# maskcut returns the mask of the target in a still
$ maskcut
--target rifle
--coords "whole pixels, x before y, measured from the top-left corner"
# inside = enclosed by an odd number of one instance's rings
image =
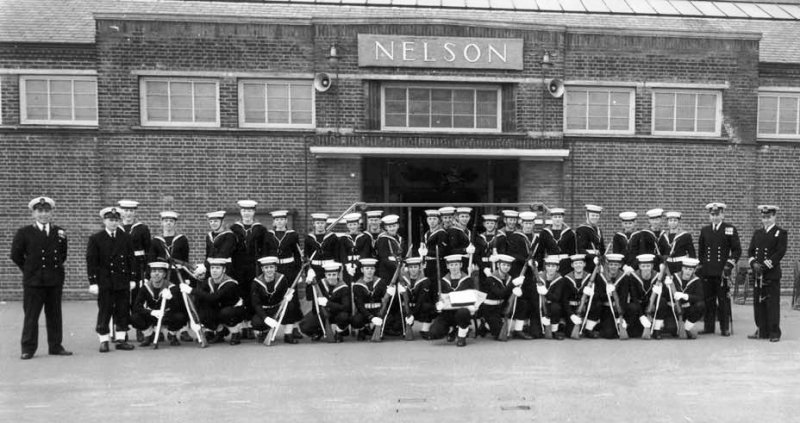
[[[606,290],[607,297],[609,301],[609,306],[615,323],[615,327],[620,340],[628,339],[629,338],[627,330],[623,323],[624,319],[619,297],[615,289],[610,295]],[[614,288],[625,275],[624,272],[614,283]],[[615,307],[617,307],[617,314],[615,311]],[[619,312],[619,319],[616,317]]]
[[[310,257],[306,260],[305,260],[293,282],[289,287],[284,295],[276,315],[278,323],[282,322],[289,304],[293,298],[297,285],[302,278],[309,267],[311,262],[318,251],[314,251]],[[269,329],[268,333],[263,343],[266,346],[271,346],[277,335],[279,325]]]
[[[318,298],[323,295],[317,285],[318,281],[316,281],[312,284],[312,288],[314,299],[314,309],[317,315],[323,335],[326,342],[331,343],[333,342],[333,336],[329,313],[325,307],[319,307]]]
[[[511,330],[510,322],[516,309],[517,299],[518,297],[512,293],[506,301],[506,306],[503,311],[503,323],[497,340],[506,341]],[[529,254],[524,261],[520,275],[524,280],[529,266],[528,264],[534,257],[536,250],[534,248]],[[534,269],[535,273],[538,270]]]
[[[190,294],[181,293],[190,321],[189,326],[196,335],[197,336],[197,340],[200,344],[201,348],[206,348],[208,345],[204,332],[202,324],[200,322],[199,315],[193,301],[189,295]],[[177,272],[178,277],[181,284],[187,284],[180,273],[181,272]]]
[[[165,312],[166,306],[166,299],[162,293],[161,297],[160,312],[160,316],[157,321],[154,337],[153,348],[158,350],[158,344],[161,332],[162,325],[163,321],[163,317]],[[170,264],[166,277],[165,282],[167,288],[169,283],[172,272],[174,270],[172,264]]]
[[[574,339],[578,339],[585,328],[588,316],[591,309],[591,305],[594,295],[594,281],[602,264],[598,264],[595,268],[585,284],[579,288],[579,292],[581,292],[581,300],[576,314],[580,315],[584,314],[580,325],[574,325],[570,337]],[[582,289],[589,286],[592,291],[591,295],[582,294]],[[581,311],[585,308],[585,313]],[[586,302],[588,297],[588,303]]]
[[[383,295],[381,308],[378,314],[383,321],[380,328],[375,328],[372,334],[371,341],[374,342],[381,342],[383,337],[384,330],[389,311],[394,300],[399,295],[398,280],[403,266],[403,262],[399,258],[397,254],[395,254],[398,263],[391,280],[388,286],[396,288],[394,295],[388,295],[388,292]],[[403,322],[404,328],[405,331],[405,322]],[[402,315],[402,309],[401,311],[401,317]]]
[[[667,269],[667,274],[669,278],[670,282],[665,283],[666,286],[669,292],[669,297],[670,307],[674,318],[676,323],[676,328],[678,335],[680,339],[685,339],[687,335],[683,326],[682,311],[679,301],[675,301],[674,297],[674,293],[677,292],[677,288],[671,281],[672,273]]]
[[[728,314],[730,327],[730,335],[732,336],[734,333],[733,327],[732,304],[733,300],[732,293],[730,287],[730,277],[725,275],[723,271],[722,280],[724,285],[727,290],[726,294]]]
[[[664,267],[660,271],[651,287],[651,293],[648,305],[645,314],[649,314],[652,313],[651,325],[648,331],[643,331],[643,339],[650,339],[654,330],[654,326],[661,298],[661,291],[657,295],[653,289],[657,285],[661,284],[665,276],[667,268],[665,263]]]

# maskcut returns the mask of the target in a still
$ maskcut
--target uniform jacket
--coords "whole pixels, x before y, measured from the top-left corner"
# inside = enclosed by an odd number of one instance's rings
[[[341,263],[354,263],[359,265],[358,261],[362,258],[373,258],[373,247],[370,236],[362,232],[361,232],[354,236],[348,233],[339,238],[338,241],[339,251],[337,260]]]
[[[56,225],[50,224],[49,235],[39,229],[36,223],[22,227],[18,230],[12,242],[10,257],[23,273],[23,285],[29,287],[62,286],[65,278],[64,263],[67,258],[68,243],[65,231]]]
[[[551,233],[559,248],[559,254],[573,255],[577,253],[577,241],[575,231],[567,226],[565,226],[561,229],[550,229]]]
[[[121,225],[124,231],[129,234],[132,243],[137,264],[136,271],[137,280],[140,280],[144,277],[143,274],[144,267],[149,259],[151,244],[151,234],[148,226],[140,222],[134,222],[133,224],[125,225]]]
[[[370,282],[366,282],[362,279],[353,284],[353,296],[355,303],[355,308],[359,314],[370,317],[381,317],[379,314],[382,300],[386,292],[388,285],[388,281],[377,277]]]
[[[438,287],[434,286],[432,281],[423,275],[415,281],[413,281],[404,276],[407,286],[410,287],[410,301],[413,305],[412,310],[413,313],[419,313],[424,303],[425,304],[435,304],[438,299],[437,291]]]
[[[135,258],[130,237],[121,228],[117,228],[113,239],[105,229],[90,236],[87,247],[86,258],[88,279],[90,284],[97,285],[100,289],[123,290],[128,290],[130,281],[136,281],[135,266]]]
[[[166,302],[165,311],[185,311],[185,306],[181,296],[182,294],[177,285],[170,284],[165,281],[165,286],[160,289],[156,289],[147,281],[139,291],[132,307],[133,313],[148,313],[154,310],[160,310],[161,304],[161,291],[169,289],[172,294],[172,298]]]
[[[259,258],[265,256],[273,256],[277,257],[281,260],[293,259],[293,267],[299,267],[301,264],[301,254],[299,244],[299,235],[293,230],[288,230],[284,232],[277,232],[274,230],[268,230],[263,237],[263,244],[260,250]],[[284,263],[280,265],[286,265],[290,263]]]
[[[157,259],[168,259],[172,258],[184,261],[189,261],[189,243],[187,238],[182,233],[171,237],[157,236],[153,238],[150,251],[150,261],[153,261]]]
[[[232,256],[236,247],[236,239],[234,234],[229,230],[218,232],[208,232],[205,239],[206,243],[206,259],[211,258],[225,258],[230,259]],[[207,262],[205,264],[206,268],[210,267]]]
[[[623,263],[629,265],[633,263],[632,258],[630,252],[630,248],[631,240],[635,232],[628,234],[624,232],[616,232],[612,240],[611,252],[617,254],[621,254],[625,257]]]
[[[696,254],[691,234],[689,232],[681,231],[676,234],[669,233],[668,231],[663,231],[659,239],[659,247],[661,254],[672,258],[688,256],[688,257],[695,258]]]
[[[243,302],[239,294],[238,282],[226,275],[224,275],[221,282],[217,283],[210,277],[205,281],[200,283],[198,287],[192,290],[192,294],[197,296],[198,300],[206,305],[216,309],[227,307],[241,306]]]
[[[378,261],[376,275],[389,281],[393,276],[398,264],[397,259],[404,256],[403,239],[400,235],[392,236],[384,231],[378,238],[375,244],[376,257]]]
[[[769,280],[780,280],[782,276],[780,262],[786,253],[788,240],[786,231],[774,224],[768,231],[762,227],[755,231],[749,245],[748,254],[750,264],[755,261],[762,264],[763,278]],[[764,263],[767,259],[771,260],[771,267]]]
[[[288,289],[290,283],[283,274],[276,272],[273,281],[266,282],[263,274],[255,278],[251,286],[251,297],[250,299],[254,313],[262,320],[268,316],[274,316],[277,312]]]
[[[576,229],[576,238],[577,254],[584,254],[601,255],[605,253],[605,242],[601,231],[599,227],[593,227],[587,224],[583,224]],[[587,268],[589,267],[587,263]]]
[[[629,243],[628,254],[626,257],[626,263],[633,263],[637,265],[636,256],[644,254],[652,254],[656,256],[656,260],[660,260],[660,256],[665,253],[661,251],[658,245],[658,241],[662,231],[656,233],[649,229],[643,229],[638,231],[637,231],[632,235]],[[658,265],[659,261],[654,264]]]
[[[716,231],[710,224],[702,228],[700,234],[698,242],[698,257],[702,266],[700,271],[702,276],[720,276],[726,263],[730,261],[731,265],[735,265],[742,253],[739,235],[738,232],[734,226],[722,221]]]

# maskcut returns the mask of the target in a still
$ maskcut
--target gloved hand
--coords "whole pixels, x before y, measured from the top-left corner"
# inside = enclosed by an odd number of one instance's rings
[[[419,249],[418,247],[418,251],[420,255],[420,257],[426,257],[428,252],[428,250],[425,244],[423,243],[421,243]]]
[[[511,280],[513,285],[518,287],[519,286],[524,282],[524,278],[523,276],[519,276]]]
[[[325,297],[317,297],[317,302],[320,307],[324,307],[327,305],[328,301],[329,300]]]
[[[207,271],[203,263],[197,265],[194,272],[193,271],[193,275],[196,279],[200,279],[204,277]]]
[[[623,271],[625,275],[634,273],[634,269],[630,266],[628,265],[624,265],[623,267]]]
[[[640,316],[639,320],[641,324],[644,328],[649,328],[651,327],[651,323],[649,319],[645,316],[644,315]]]
[[[542,316],[541,321],[542,324],[547,326],[550,325],[551,325],[551,320],[548,318],[550,317]]]
[[[542,296],[546,295],[548,291],[548,289],[542,284],[537,284],[537,293]]]
[[[618,320],[618,324],[623,328],[627,329],[628,325],[626,320],[621,317],[619,317]]]
[[[171,290],[169,288],[165,288],[161,290],[161,297],[166,300],[168,301],[172,299],[173,297]]]
[[[152,310],[150,313],[151,316],[157,319],[158,319],[162,318],[163,314],[161,310]]]
[[[438,301],[435,305],[437,311],[442,311],[444,308],[444,302],[440,301]]]
[[[404,294],[407,290],[405,286],[403,285],[398,285],[397,288],[397,292],[400,294]]]
[[[190,285],[186,284],[180,284],[179,289],[180,289],[182,293],[189,294],[191,294],[193,289],[192,288]]]
[[[573,313],[570,317],[571,322],[575,325],[579,325],[582,323],[582,319],[578,316],[574,314]]]
[[[585,286],[582,291],[584,295],[590,296],[593,295],[594,291],[594,288],[590,286]]]
[[[98,285],[94,284],[90,284],[88,289],[90,293],[94,295],[98,295],[99,293],[99,289]]]
[[[134,290],[137,286],[139,284],[135,281],[130,281],[129,284],[129,288],[130,290]]]
[[[386,290],[386,294],[388,294],[390,296],[394,296],[396,292],[396,290],[395,286],[388,286]]]
[[[466,306],[467,310],[469,310],[470,314],[474,315],[477,311],[477,307],[474,305]]]
[[[771,259],[766,259],[765,261],[764,259],[764,264],[768,269],[772,269],[774,267]]]
[[[660,295],[662,292],[662,286],[658,284],[653,286],[652,290],[656,295]]]
[[[371,323],[376,326],[381,326],[383,322],[384,321],[380,318],[378,317],[374,317],[371,319]]]
[[[666,265],[663,263],[662,262],[659,266],[659,272],[664,272],[666,268]]]
[[[606,291],[608,295],[611,295],[615,290],[615,285],[611,283],[607,283],[609,284],[606,284]]]
[[[473,244],[469,244],[466,248],[465,250],[467,254],[471,255],[475,253],[475,247]]]
[[[491,263],[495,263],[500,260],[497,254],[492,254],[493,255],[490,255],[489,260]]]
[[[599,265],[600,261],[599,257],[594,257],[593,262],[595,266]]]
[[[512,289],[512,293],[514,296],[521,297],[522,295],[522,293],[521,288],[517,287],[516,287]]]
[[[483,272],[486,277],[490,277],[492,274],[491,270],[487,267],[483,269]]]
[[[357,268],[355,264],[351,263],[348,263],[345,265],[347,273],[351,276],[351,277],[355,275],[356,269]]]
[[[414,319],[413,315],[412,315],[405,318],[406,324],[409,326],[413,325],[414,321]]]
[[[725,277],[730,277],[731,275],[734,264],[730,262],[726,262],[725,267],[724,265],[723,272]]]
[[[306,280],[307,283],[311,283],[316,280],[316,274],[314,270],[315,269],[309,269],[307,273]]]
[[[676,301],[679,300],[681,300],[683,298],[683,294],[680,292],[674,292],[673,297]]]
[[[689,299],[689,297],[687,293],[681,293],[681,299],[685,301],[688,301]]]
[[[271,328],[274,328],[278,326],[279,324],[279,322],[271,317],[267,316],[266,316],[264,320],[264,323]]]

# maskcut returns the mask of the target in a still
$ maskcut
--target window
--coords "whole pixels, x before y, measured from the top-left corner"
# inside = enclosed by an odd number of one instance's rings
[[[768,138],[799,138],[800,132],[800,92],[788,93],[771,92],[769,93],[760,93],[758,107],[758,136]]]
[[[719,92],[708,91],[704,92],[690,91],[653,91],[653,113],[652,134],[657,135],[688,135],[721,136],[721,96]]]
[[[500,132],[501,128],[501,91],[499,86],[485,87],[409,86],[399,86],[390,85],[382,87],[382,129],[395,130],[408,130],[462,132]]]
[[[219,122],[219,97],[218,82],[213,80],[191,79],[168,79],[146,78],[141,81],[140,92],[142,97],[141,102],[141,121],[143,126],[188,126],[219,127]]]
[[[564,106],[564,129],[566,133],[607,134],[634,134],[634,89],[630,88],[575,87],[569,86],[566,91]]]
[[[97,108],[97,83],[95,77],[68,76],[20,76],[20,123],[25,124],[85,125],[98,125]]]
[[[239,118],[241,127],[280,128],[315,128],[314,95],[314,89],[311,80],[300,80],[296,81],[284,80],[248,80],[239,82]]]

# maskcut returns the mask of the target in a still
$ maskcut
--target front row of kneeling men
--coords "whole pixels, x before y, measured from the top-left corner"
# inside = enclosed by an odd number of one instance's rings
[[[547,335],[559,341],[569,336],[595,338],[639,337],[659,339],[666,333],[676,335],[685,332],[690,339],[695,338],[694,325],[703,316],[704,300],[702,285],[694,274],[698,260],[685,257],[680,275],[669,276],[654,269],[655,255],[638,255],[639,269],[631,273],[622,272],[623,255],[606,254],[606,263],[597,262],[593,273],[586,272],[585,254],[571,255],[572,272],[562,276],[559,272],[560,257],[546,257],[543,273],[531,272],[513,279],[509,274],[514,258],[500,253],[494,257],[494,270],[489,276],[462,271],[462,255],[450,255],[445,258],[448,272],[438,283],[424,276],[421,257],[408,257],[395,283],[376,277],[376,259],[361,259],[362,277],[350,285],[343,281],[341,264],[331,261],[323,265],[324,275],[316,275],[312,269],[306,277],[310,311],[303,315],[298,297],[295,293],[296,283],[277,272],[278,257],[264,257],[258,260],[262,272],[252,284],[250,299],[255,313],[250,323],[261,343],[271,328],[281,329],[286,343],[298,343],[296,327],[314,341],[329,335],[332,342],[341,342],[350,334],[362,339],[380,340],[383,336],[373,336],[373,331],[380,330],[381,335],[400,336],[416,322],[420,322],[419,333],[423,339],[447,339],[464,347],[473,321],[480,336],[490,333],[497,340],[541,338]],[[188,316],[182,294],[196,301],[197,313],[209,343],[222,342],[228,334],[232,346],[241,342],[240,330],[245,316],[243,300],[238,294],[238,282],[227,276],[225,260],[211,258],[210,277],[193,288],[189,283],[170,285],[167,275],[168,263],[158,261],[150,263],[151,279],[146,282],[135,301],[130,323],[146,335],[143,345],[153,344],[159,317],[172,345],[180,343],[175,333],[187,324]]]

